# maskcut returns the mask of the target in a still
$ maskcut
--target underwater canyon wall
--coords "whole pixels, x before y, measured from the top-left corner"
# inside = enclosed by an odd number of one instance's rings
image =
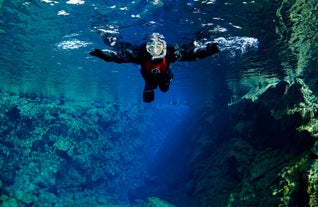
[[[309,206],[313,207],[318,205],[318,147],[316,143],[318,131],[317,109],[318,105],[317,92],[317,39],[317,2],[313,0],[285,0],[281,1],[263,1],[249,23],[255,36],[259,38],[263,57],[271,62],[273,67],[260,69],[264,82],[260,83],[260,76],[251,76],[241,81],[250,87],[247,93],[230,105],[223,101],[207,106],[197,113],[198,117],[184,122],[189,127],[182,138],[188,140],[186,150],[180,157],[187,159],[183,165],[187,170],[187,181],[181,186],[177,186],[181,193],[175,192],[174,196],[187,193],[187,206]],[[52,100],[31,99],[1,92],[0,186],[1,195],[0,202],[2,206],[58,206],[63,204],[71,206],[79,205],[94,206],[127,206],[112,197],[95,194],[101,189],[109,189],[119,195],[127,189],[118,189],[118,183],[122,183],[126,180],[135,180],[128,185],[140,184],[138,179],[144,176],[142,164],[143,157],[136,157],[136,152],[143,151],[143,146],[147,145],[147,140],[139,139],[145,132],[143,125],[132,125],[136,120],[147,123],[147,117],[141,117],[139,108],[129,111],[123,110],[112,104],[101,106],[89,103],[74,105]],[[150,198],[143,206],[173,206],[156,198]],[[283,75],[277,76],[274,82],[267,76],[266,71],[276,72],[283,71]],[[251,59],[242,60],[243,68],[250,69]],[[261,18],[264,13],[271,13],[271,19]],[[132,139],[124,134],[133,135],[138,138]],[[132,164],[137,168],[126,169]],[[71,196],[62,198],[64,193]],[[130,149],[122,152],[120,148]]]
[[[318,171],[317,142],[317,81],[317,58],[318,46],[317,31],[318,3],[314,1],[296,0],[291,1],[283,0],[260,5],[258,14],[253,18],[266,29],[259,28],[260,24],[252,23],[252,31],[261,43],[260,49],[268,62],[272,62],[272,68],[262,68],[261,74],[271,74],[262,83],[259,76],[243,77],[240,83],[251,86],[250,90],[235,103],[230,103],[228,108],[217,109],[222,113],[229,113],[228,125],[220,136],[209,136],[209,132],[199,129],[205,123],[214,126],[219,120],[211,118],[215,112],[212,107],[203,110],[212,112],[208,115],[202,112],[201,121],[197,123],[198,129],[195,133],[196,151],[193,156],[190,166],[191,183],[196,183],[188,189],[191,201],[190,206],[306,206],[314,207],[318,205]],[[247,70],[252,68],[251,59],[247,58],[242,64]],[[262,12],[268,12],[272,14],[270,19],[262,19]],[[272,78],[276,71],[284,71],[275,77],[274,83]]]

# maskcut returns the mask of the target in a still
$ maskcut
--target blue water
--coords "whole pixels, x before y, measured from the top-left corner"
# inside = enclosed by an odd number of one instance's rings
[[[260,46],[265,44],[249,29],[253,14],[253,7],[258,5],[253,1],[232,1],[227,3],[219,0],[206,0],[202,1],[190,0],[148,0],[122,1],[80,0],[58,1],[50,0],[16,1],[3,0],[1,5],[0,36],[1,47],[0,54],[0,90],[33,97],[42,97],[75,102],[114,103],[128,113],[137,108],[142,111],[140,115],[147,116],[149,125],[147,133],[142,139],[150,137],[147,149],[143,149],[140,156],[148,156],[141,168],[135,169],[136,173],[150,169],[154,172],[161,171],[165,174],[164,165],[153,166],[154,160],[159,163],[166,159],[165,155],[170,155],[178,161],[178,155],[171,153],[182,151],[183,143],[182,136],[187,127],[177,125],[184,120],[193,118],[202,106],[220,105],[224,107],[248,93],[250,89],[263,83],[240,82],[241,78],[253,77],[260,72],[264,79],[275,82],[282,73],[271,67],[266,73],[262,73],[267,64],[272,64],[259,59],[253,62],[252,71],[245,66],[243,61],[255,58]],[[169,92],[164,94],[157,89],[155,103],[147,104],[142,102],[142,92],[144,84],[137,65],[108,63],[88,55],[93,48],[107,48],[98,32],[99,29],[109,30],[115,33],[118,39],[136,44],[142,44],[146,36],[154,32],[162,33],[169,44],[192,42],[195,38],[218,42],[222,53],[194,62],[177,62],[171,66],[175,76]],[[142,176],[139,181],[123,183],[115,188],[104,190],[114,193],[113,198],[125,201],[129,200],[127,193],[127,185],[141,185],[144,181]],[[181,183],[185,163],[180,162],[180,172],[174,171],[174,176],[180,175]],[[151,194],[148,189],[133,197],[143,199]],[[161,193],[167,190],[174,190],[172,186],[166,189],[164,187],[153,191]],[[171,178],[167,178],[167,183],[171,183]],[[161,196],[171,199],[168,195]],[[135,179],[136,175],[130,176]]]
[[[113,63],[107,63],[87,55],[94,48],[106,48],[98,33],[98,29],[104,29],[116,32],[120,40],[138,44],[142,43],[145,37],[153,32],[161,32],[170,44],[190,42],[197,38],[205,37],[212,41],[216,38],[234,36],[239,38],[248,35],[244,30],[244,25],[240,25],[241,21],[229,22],[223,17],[221,11],[227,7],[216,1],[146,1],[108,2],[100,1],[54,1],[46,0],[30,2],[26,1],[16,2],[3,1],[1,28],[1,74],[0,88],[17,93],[33,93],[39,95],[61,97],[66,99],[112,101],[123,103],[141,104],[141,92],[143,88],[143,82],[140,76],[138,66],[130,64],[117,65]],[[222,61],[228,62],[226,54],[221,54],[196,63],[177,63],[172,67],[175,74],[175,79],[170,91],[167,95],[158,94],[157,103],[163,103],[168,104],[172,102],[185,103],[192,102],[196,99],[203,99],[199,101],[210,101],[213,97],[213,93],[206,94],[202,91],[212,91],[216,89],[214,82],[226,74],[227,68]],[[237,51],[245,50],[244,46],[239,45]]]

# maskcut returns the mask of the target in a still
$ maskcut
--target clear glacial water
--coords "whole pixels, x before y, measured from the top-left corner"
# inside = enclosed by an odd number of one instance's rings
[[[115,32],[119,40],[139,44],[143,42],[145,37],[153,32],[161,32],[170,44],[191,42],[196,39],[206,38],[208,40],[222,42],[219,38],[231,38],[219,45],[224,53],[197,62],[186,63],[177,63],[171,66],[176,76],[170,92],[163,95],[158,91],[156,104],[208,102],[214,99],[215,91],[228,90],[218,83],[225,80],[229,73],[232,79],[240,79],[240,65],[233,63],[243,54],[258,47],[258,39],[249,32],[248,24],[250,13],[243,13],[250,11],[257,4],[253,1],[248,2],[236,1],[227,3],[213,0],[207,1],[162,1],[158,0],[140,1],[94,1],[72,0],[66,1],[39,0],[35,1],[3,1],[1,10],[0,35],[1,46],[0,57],[0,70],[1,74],[0,89],[17,93],[59,97],[75,100],[91,100],[141,104],[141,94],[144,84],[139,72],[139,66],[131,64],[118,64],[104,62],[88,55],[93,48],[106,48],[98,32],[99,28]]]
[[[160,165],[160,157],[164,160],[178,160],[178,156],[173,153],[175,149],[182,151],[182,147],[187,147],[182,139],[187,128],[191,126],[192,120],[198,120],[194,112],[202,106],[218,106],[225,107],[243,97],[253,98],[259,91],[263,91],[270,85],[285,77],[285,73],[276,62],[276,57],[272,57],[271,50],[275,48],[273,42],[274,36],[271,22],[264,22],[260,15],[273,15],[270,2],[262,5],[258,1],[186,0],[137,0],[133,1],[101,0],[66,0],[62,1],[46,0],[0,0],[0,90],[33,97],[46,97],[52,99],[70,100],[75,102],[114,103],[120,107],[129,110],[137,107],[146,118],[147,133],[140,136],[126,134],[127,138],[144,140],[149,138],[152,146],[140,151],[140,156],[148,156],[149,160],[159,160],[158,166],[153,166],[153,162],[143,164],[143,168],[127,165],[127,171],[142,172],[149,168],[158,172],[155,176],[166,175],[168,167],[181,169],[170,174],[177,177],[184,183],[182,176],[186,163],[179,162],[179,166],[170,166]],[[187,43],[200,39],[218,42],[222,52],[206,59],[192,62],[178,62],[171,65],[175,77],[168,93],[162,93],[157,89],[155,103],[148,104],[142,103],[142,92],[144,85],[138,65],[109,63],[88,55],[93,48],[107,48],[98,32],[101,28],[114,33],[119,40],[137,44],[143,43],[146,36],[154,32],[163,33],[168,44]],[[104,189],[116,199],[127,201],[127,187],[144,181],[140,177],[136,181],[131,180],[119,183],[115,189]],[[154,192],[174,191],[174,186],[160,188],[160,183],[156,182]],[[137,198],[144,199],[151,194],[151,189],[147,189],[134,195]],[[174,128],[184,119],[190,125]],[[136,120],[132,120],[126,127],[138,127]],[[165,180],[170,183],[176,177],[169,177]],[[163,150],[159,150],[163,142],[167,148]],[[167,142],[166,137],[176,137]],[[126,178],[136,179],[134,175]],[[180,203],[181,198],[174,198]],[[148,183],[151,188],[155,184]],[[127,114],[137,112],[127,111]],[[220,120],[220,125],[226,121]],[[162,178],[158,181],[166,182]]]

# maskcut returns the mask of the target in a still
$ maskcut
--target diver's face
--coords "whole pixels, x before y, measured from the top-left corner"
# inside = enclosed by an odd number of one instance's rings
[[[158,56],[162,54],[164,48],[164,44],[160,41],[154,39],[150,39],[147,43],[146,48],[148,53],[149,53],[153,56]]]

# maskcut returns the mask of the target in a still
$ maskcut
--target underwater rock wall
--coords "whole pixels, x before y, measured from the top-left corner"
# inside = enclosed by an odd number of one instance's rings
[[[216,137],[198,129],[193,133],[195,146],[197,154],[193,154],[190,171],[191,175],[188,191],[191,196],[191,206],[308,206],[313,207],[318,205],[317,142],[318,129],[317,112],[318,105],[317,92],[317,33],[318,1],[295,0],[291,1],[284,0],[275,4],[264,5],[263,11],[270,7],[274,15],[272,19],[263,20],[271,23],[267,31],[260,30],[255,32],[256,36],[260,38],[262,54],[271,61],[274,68],[264,68],[261,77],[254,74],[250,75],[250,79],[242,78],[241,83],[245,81],[250,87],[250,91],[238,101],[230,104],[228,109],[222,109],[221,113],[228,110],[230,120],[222,135]],[[249,63],[252,59],[247,58],[242,62],[247,69],[255,70],[255,66]],[[285,71],[278,76],[270,75],[274,71]],[[207,122],[209,116],[202,114],[203,123]],[[202,143],[211,143],[215,143],[209,147],[202,147]],[[211,127],[218,123],[211,122]],[[262,88],[257,85],[264,79],[261,83]],[[202,126],[201,121],[196,127]],[[273,38],[273,33],[268,32],[273,32],[277,39]],[[208,107],[205,111],[212,111]]]
[[[200,130],[199,126],[206,124],[211,125],[210,129],[219,124],[218,119],[212,119],[203,112],[194,137],[193,145],[195,149],[190,165],[191,180],[188,184],[188,191],[191,201],[189,206],[316,206],[317,198],[316,184],[317,180],[317,157],[315,147],[315,139],[308,131],[298,130],[305,121],[299,113],[287,114],[288,108],[303,100],[300,90],[300,85],[290,88],[288,92],[284,94],[286,83],[282,82],[275,87],[270,88],[255,102],[248,100],[243,101],[219,112],[223,114],[228,110],[229,116],[228,124],[224,126],[222,133],[210,135],[212,131]],[[212,110],[207,108],[203,111]]]
[[[130,187],[139,184],[146,175],[142,166],[145,159],[143,152],[147,145],[149,139],[143,139],[147,124],[140,124],[148,117],[140,115],[137,108],[130,108],[129,113],[114,104],[99,105],[95,103],[71,102],[66,102],[55,100],[21,97],[17,95],[0,92],[0,115],[0,205],[13,207],[20,206],[127,206],[120,203],[126,198]],[[144,205],[151,202],[161,202],[156,198],[148,200]],[[132,122],[137,124],[136,120],[140,120],[138,124],[131,126]]]
[[[295,0],[293,1],[283,1],[280,8],[277,10],[277,14],[279,21],[276,27],[276,32],[279,36],[277,41],[278,43],[287,45],[289,56],[292,55],[295,60],[293,65],[290,64],[290,58],[286,57],[287,52],[281,51],[279,54],[281,57],[283,67],[286,74],[285,80],[291,85],[296,84],[301,85],[301,91],[305,100],[301,102],[293,108],[289,110],[289,113],[297,112],[301,113],[303,117],[307,117],[308,121],[301,127],[317,136],[318,131],[317,118],[317,111],[318,101],[317,97],[318,93],[317,88],[318,84],[317,80],[318,54],[318,37],[317,30],[318,26],[317,22],[318,14],[318,2],[312,1]]]
[[[302,76],[307,80],[313,77],[317,77],[317,72],[313,69],[317,68],[317,58],[318,52],[317,48],[318,44],[317,42],[318,38],[317,30],[318,24],[317,25],[318,15],[318,3],[313,0],[295,0],[291,1],[283,0],[280,6],[277,10],[276,14],[279,21],[276,25],[276,32],[279,36],[278,41],[287,44],[290,52],[296,59],[296,63],[295,67],[290,68],[289,65],[285,65],[285,69],[290,78]],[[287,57],[282,56],[282,60]]]

